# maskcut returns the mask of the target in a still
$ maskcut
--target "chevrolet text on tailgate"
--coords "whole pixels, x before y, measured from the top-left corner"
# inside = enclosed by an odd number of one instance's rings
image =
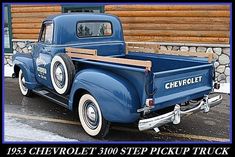
[[[214,56],[210,53],[199,53],[160,51],[158,45],[153,44],[133,43],[125,43],[123,36],[123,32],[121,22],[117,17],[105,14],[82,14],[65,14],[50,16],[43,22],[39,36],[38,42],[33,46],[32,53],[27,54],[17,53],[13,56],[14,70],[14,77],[19,77],[19,84],[21,92],[24,96],[29,96],[33,93],[43,96],[71,110],[76,111],[78,115],[83,128],[89,136],[103,137],[107,135],[111,122],[126,123],[133,123],[138,121],[139,130],[153,129],[158,132],[160,126],[170,122],[174,124],[180,123],[181,116],[190,112],[202,110],[208,112],[211,105],[215,106],[221,102],[222,98],[220,95],[212,98],[207,97],[215,88],[219,88],[219,84],[214,82],[214,66],[213,68]]]

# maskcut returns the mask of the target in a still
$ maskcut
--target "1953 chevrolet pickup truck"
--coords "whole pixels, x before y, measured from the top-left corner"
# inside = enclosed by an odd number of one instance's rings
[[[208,112],[211,105],[216,105],[221,102],[222,98],[220,95],[212,98],[207,98],[214,88],[219,88],[219,84],[214,82],[213,54],[207,53],[200,53],[178,52],[160,51],[156,45],[151,44],[131,43],[127,44],[124,40],[122,26],[120,20],[115,16],[104,14],[97,14],[82,13],[78,14],[64,14],[51,16],[43,21],[38,41],[33,47],[31,54],[16,53],[13,57],[14,69],[14,77],[19,77],[19,84],[21,92],[24,96],[29,96],[32,92],[45,97],[69,109],[77,112],[83,128],[89,136],[102,137],[107,135],[109,128],[111,122],[124,123],[131,123],[138,122],[139,130],[153,129],[158,132],[160,126],[170,122],[174,124],[180,123],[180,117],[190,112],[201,110]],[[193,100],[197,102],[192,106],[190,102]]]

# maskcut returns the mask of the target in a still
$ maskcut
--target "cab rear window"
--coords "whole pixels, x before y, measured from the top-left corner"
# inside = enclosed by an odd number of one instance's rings
[[[112,34],[112,26],[110,22],[102,22],[96,21],[98,22],[79,22],[77,25],[77,33],[78,37],[102,37],[111,36]]]

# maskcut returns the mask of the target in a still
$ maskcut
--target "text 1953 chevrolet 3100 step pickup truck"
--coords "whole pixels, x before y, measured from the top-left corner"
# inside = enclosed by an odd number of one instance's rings
[[[80,14],[63,14],[48,17],[42,24],[41,33],[40,31],[38,42],[33,46],[32,53],[28,54],[17,53],[13,56],[14,70],[14,77],[18,77],[20,89],[23,95],[28,96],[33,92],[43,96],[71,110],[77,111],[83,128],[90,136],[103,137],[108,133],[110,122],[125,123],[133,123],[138,121],[139,130],[153,129],[159,132],[159,127],[170,122],[174,124],[179,124],[181,115],[198,110],[203,110],[208,113],[210,105],[219,103],[223,99],[220,95],[212,98],[208,98],[209,93],[215,88],[219,88],[219,84],[214,82],[213,54],[205,53],[195,53],[193,58],[189,52],[177,52],[173,55],[167,51],[159,51],[156,45],[148,44],[126,44],[123,37],[123,32],[121,22],[117,17],[105,14]],[[182,110],[182,104],[187,106],[191,100],[198,100],[195,106]],[[159,111],[167,108],[173,110],[159,115]]]

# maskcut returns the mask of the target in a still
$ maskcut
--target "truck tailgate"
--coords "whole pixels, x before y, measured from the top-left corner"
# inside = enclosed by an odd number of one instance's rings
[[[209,94],[212,88],[212,76],[211,78],[213,67],[212,69],[212,64],[206,64],[204,65],[196,66],[165,71],[153,73],[153,90],[155,90],[155,92],[153,96],[155,104],[155,109],[158,109],[177,104],[178,103],[182,103],[187,101],[190,100],[202,97],[206,94]]]

